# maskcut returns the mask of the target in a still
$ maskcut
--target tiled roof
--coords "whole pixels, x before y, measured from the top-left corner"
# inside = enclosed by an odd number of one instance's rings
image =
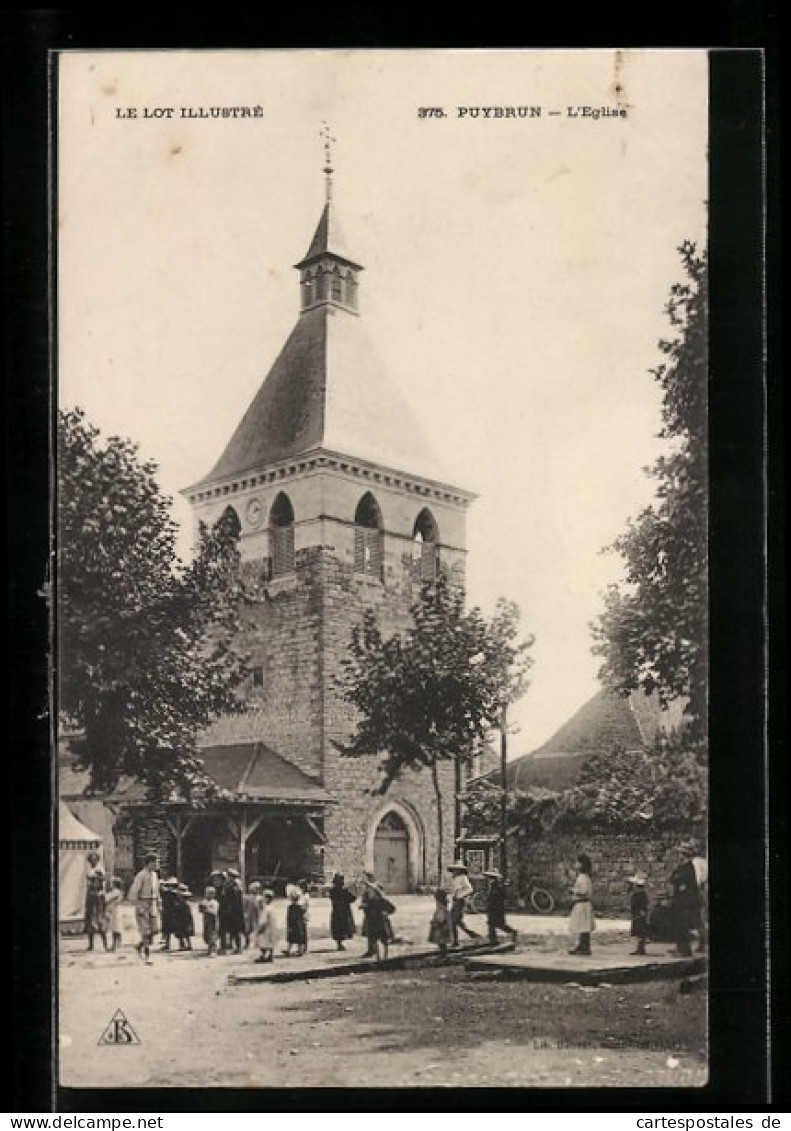
[[[624,699],[603,689],[589,700],[541,746],[534,751],[510,762],[507,768],[507,780],[511,788],[526,789],[531,786],[540,786],[560,791],[572,787],[576,782],[583,764],[590,755],[619,746],[626,750],[637,750],[653,744],[659,731],[669,732],[680,724],[684,704],[678,701],[662,711],[656,698],[636,692]]]
[[[260,742],[247,742],[237,744],[206,747],[198,752],[206,773],[224,788],[239,796],[255,800],[327,802],[333,800],[319,782],[309,777],[296,766]]]
[[[304,310],[217,463],[207,477],[189,489],[194,490],[321,450],[366,460],[380,466],[448,484],[448,478],[435,457],[415,414],[386,370],[368,336],[363,320],[348,312],[326,305]]]
[[[206,772],[218,785],[241,798],[260,801],[325,803],[333,800],[320,784],[292,764],[259,741],[235,744],[208,746],[197,751]],[[74,759],[66,753],[61,755],[59,766],[58,793],[61,799],[83,799],[89,780],[88,772],[75,769]],[[143,784],[125,777],[111,794],[102,795],[102,801],[145,802],[146,792]]]

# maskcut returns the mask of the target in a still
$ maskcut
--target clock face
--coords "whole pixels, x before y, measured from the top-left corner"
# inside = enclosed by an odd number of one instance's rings
[[[263,505],[260,499],[254,498],[249,501],[246,510],[246,516],[248,521],[251,526],[257,526],[261,523],[263,516]]]

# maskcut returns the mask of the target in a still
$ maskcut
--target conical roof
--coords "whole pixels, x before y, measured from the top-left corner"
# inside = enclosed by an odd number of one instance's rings
[[[196,487],[224,481],[319,449],[365,460],[387,468],[445,483],[450,482],[436,459],[416,417],[377,354],[361,319],[328,303],[303,312],[216,465]]]
[[[328,200],[324,208],[307,253],[295,266],[299,268],[315,259],[325,255],[332,255],[362,270],[361,265],[350,255],[337,218],[337,211]]]

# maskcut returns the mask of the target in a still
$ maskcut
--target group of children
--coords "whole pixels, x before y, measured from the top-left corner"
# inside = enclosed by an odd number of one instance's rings
[[[218,881],[206,887],[203,900],[198,904],[203,920],[203,936],[209,957],[232,952],[241,953],[243,937],[245,949],[253,943],[260,951],[257,962],[268,962],[273,960],[276,937],[274,916],[270,906],[275,895],[271,889],[262,890],[262,884],[256,881],[251,882],[246,893],[242,894],[237,874],[234,869],[218,876]]]
[[[208,956],[239,952],[253,945],[259,952],[256,962],[273,962],[277,941],[277,926],[273,909],[274,891],[253,880],[243,893],[239,871],[232,869],[213,873],[198,908],[203,918],[203,936]],[[88,855],[85,919],[89,950],[93,950],[95,934],[99,934],[106,950],[114,950],[121,944],[120,907],[123,897],[123,884],[116,876],[108,884],[98,854]],[[702,950],[701,893],[708,878],[700,873],[694,845],[682,845],[684,861],[671,876],[674,898],[675,937],[679,938],[680,953],[689,953],[689,932],[697,930]],[[479,937],[464,924],[463,913],[472,888],[465,866],[459,862],[448,866],[453,878],[449,890],[437,888],[428,939],[442,951],[458,946],[458,930]],[[191,950],[195,930],[189,888],[174,876],[158,883],[161,915],[162,950],[169,951],[173,936],[181,950]],[[371,873],[365,873],[359,907],[363,913],[362,934],[368,938],[366,956],[387,957],[388,944],[395,938],[390,916],[395,909]],[[590,942],[594,927],[592,870],[590,858],[582,852],[577,858],[568,928],[577,941],[570,954],[591,955]],[[286,955],[307,953],[310,900],[307,880],[286,886]],[[629,879],[632,936],[635,940],[634,955],[645,956],[648,939],[657,936],[650,917],[646,875],[638,870]],[[342,875],[335,875],[329,893],[332,909],[329,930],[339,950],[356,933],[351,908],[357,896],[347,888]],[[506,891],[503,876],[492,868],[482,874],[487,878],[486,913],[489,943],[496,943],[499,930],[516,939],[517,933],[505,920]]]

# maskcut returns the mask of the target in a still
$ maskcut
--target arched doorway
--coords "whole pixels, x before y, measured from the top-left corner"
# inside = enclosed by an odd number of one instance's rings
[[[409,888],[409,834],[406,824],[396,812],[390,810],[381,820],[374,836],[373,869],[376,877],[388,893],[396,894],[407,892]]]

